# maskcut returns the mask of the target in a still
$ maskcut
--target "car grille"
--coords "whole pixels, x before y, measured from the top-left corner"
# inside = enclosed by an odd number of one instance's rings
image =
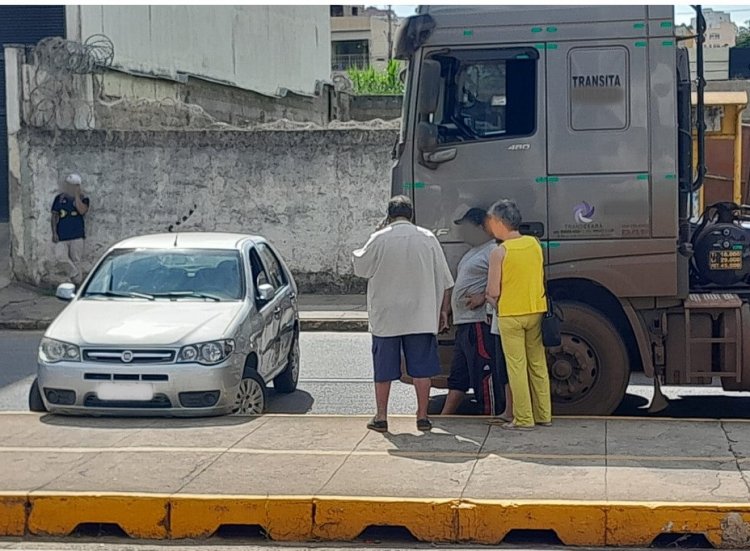
[[[130,373],[126,374],[116,373],[117,374],[105,373],[84,373],[84,380],[103,380],[108,381],[112,380],[117,381],[136,381],[161,382],[168,381],[169,379],[168,375],[164,374],[134,374]]]
[[[84,361],[103,363],[124,364],[159,364],[172,363],[176,355],[176,351],[167,349],[84,349],[83,354]]]
[[[170,400],[165,394],[155,394],[151,400],[147,401],[118,400],[116,401],[99,399],[95,394],[87,394],[84,399],[84,406],[92,408],[151,409],[167,409],[173,407]]]

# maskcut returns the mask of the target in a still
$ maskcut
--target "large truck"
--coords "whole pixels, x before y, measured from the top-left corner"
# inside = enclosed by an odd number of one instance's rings
[[[466,207],[487,207],[500,198],[516,199],[525,220],[521,231],[539,237],[546,250],[548,292],[562,311],[562,346],[547,351],[556,414],[611,414],[623,400],[632,370],[641,370],[654,380],[653,411],[665,406],[661,385],[708,385],[719,378],[724,389],[750,391],[750,207],[722,202],[697,213],[694,199],[705,176],[702,49],[706,22],[697,6],[697,77],[693,83],[687,51],[678,46],[672,6],[423,6],[399,28],[394,55],[407,62],[402,127],[394,152],[392,193],[409,195],[414,201],[416,222],[436,233],[453,267],[468,248],[461,241],[452,222]],[[691,94],[697,95],[697,107],[691,117]]]

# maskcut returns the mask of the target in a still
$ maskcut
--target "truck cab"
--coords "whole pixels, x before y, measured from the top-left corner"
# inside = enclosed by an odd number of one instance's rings
[[[726,388],[750,390],[750,233],[743,224],[749,212],[739,204],[704,213],[689,212],[700,183],[694,180],[690,74],[686,51],[677,47],[672,6],[424,6],[400,27],[395,55],[408,63],[401,133],[393,154],[392,193],[409,195],[414,202],[416,223],[435,232],[453,268],[469,247],[462,242],[453,221],[471,206],[486,208],[501,198],[516,200],[524,217],[522,232],[537,236],[545,249],[550,293],[563,312],[563,345],[547,351],[554,405],[557,414],[611,414],[623,399],[631,370],[642,370],[654,379],[657,398],[662,383],[709,384],[717,376]],[[715,224],[724,224],[725,244],[712,233]]]

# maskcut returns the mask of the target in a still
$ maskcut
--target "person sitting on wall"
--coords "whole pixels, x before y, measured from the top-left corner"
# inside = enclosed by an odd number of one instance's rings
[[[64,257],[71,267],[71,279],[75,284],[80,284],[83,278],[82,261],[85,236],[85,215],[89,211],[90,199],[83,194],[81,189],[82,179],[80,175],[75,172],[66,177],[59,194],[55,197],[51,210],[52,242],[64,250]]]

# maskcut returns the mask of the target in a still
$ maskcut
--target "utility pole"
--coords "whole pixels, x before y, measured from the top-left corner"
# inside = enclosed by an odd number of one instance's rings
[[[387,4],[387,13],[388,29],[387,33],[388,51],[388,59],[389,65],[392,60],[393,53],[392,30],[392,6]]]

